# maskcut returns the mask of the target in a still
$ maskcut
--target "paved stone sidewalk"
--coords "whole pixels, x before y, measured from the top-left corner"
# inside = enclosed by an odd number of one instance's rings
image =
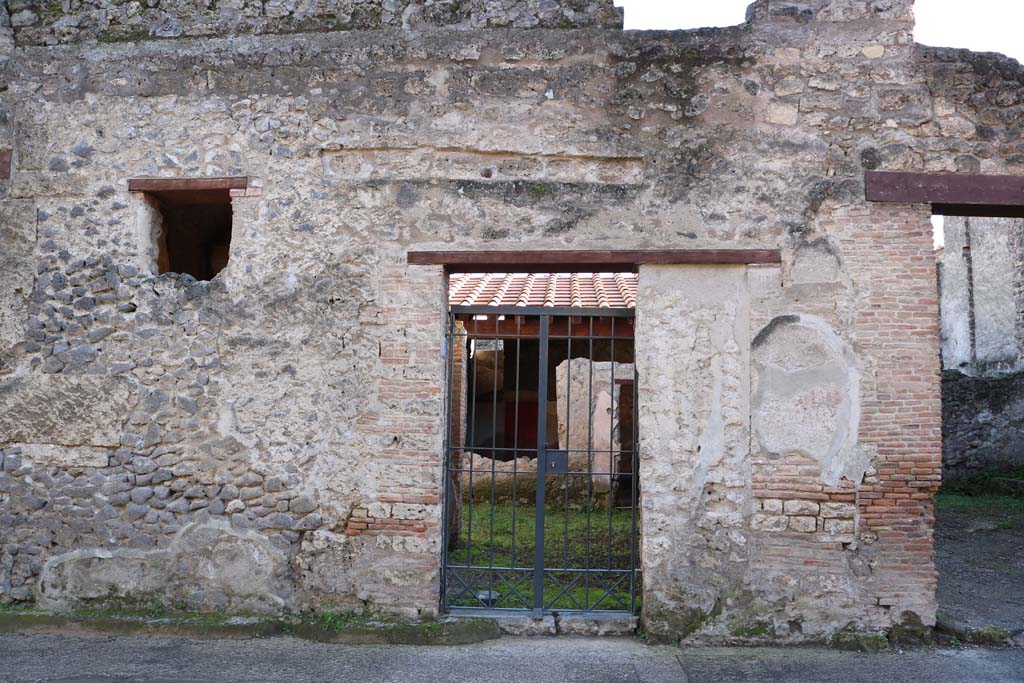
[[[156,682],[183,681],[351,681],[361,683],[393,682],[578,683],[720,683],[766,681],[773,683],[896,683],[924,681],[928,683],[1015,683],[1024,680],[1024,649],[919,650],[871,655],[812,648],[692,648],[650,647],[628,639],[508,638],[477,645],[444,647],[326,645],[288,638],[253,640],[195,640],[171,638],[84,636],[0,636],[0,681],[45,681],[78,682],[139,681]]]

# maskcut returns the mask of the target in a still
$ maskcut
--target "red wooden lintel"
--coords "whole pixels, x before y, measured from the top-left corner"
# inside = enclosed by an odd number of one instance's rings
[[[441,251],[408,251],[407,262],[411,265],[443,265],[450,272],[620,272],[635,271],[639,265],[723,264],[781,264],[781,252],[776,249],[739,249],[660,249],[638,250],[557,250]]]
[[[951,212],[968,211],[968,207],[1024,207],[1024,176],[893,172],[883,171],[866,171],[865,176],[865,196],[868,201],[930,204],[941,207],[949,207]]]

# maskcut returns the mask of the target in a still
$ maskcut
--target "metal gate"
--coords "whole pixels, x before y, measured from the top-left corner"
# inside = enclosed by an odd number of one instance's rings
[[[632,309],[465,306],[451,306],[445,349],[448,362],[448,431],[445,446],[445,515],[442,605],[445,610],[531,610],[535,613],[609,611],[634,613],[638,610],[639,579],[636,383],[634,360],[633,313]]]

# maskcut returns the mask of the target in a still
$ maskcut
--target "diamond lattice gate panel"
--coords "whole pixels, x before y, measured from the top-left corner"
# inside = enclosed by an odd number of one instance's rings
[[[638,607],[639,575],[636,392],[632,309],[609,309],[452,306],[446,347],[449,360],[449,427],[446,443],[445,499],[446,515],[443,603],[444,609],[529,610],[537,612],[635,611]]]

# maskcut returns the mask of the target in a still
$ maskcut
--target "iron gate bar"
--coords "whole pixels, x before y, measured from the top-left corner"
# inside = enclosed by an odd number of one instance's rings
[[[470,416],[467,426],[467,434],[464,445],[469,447],[469,461],[470,465],[469,478],[469,487],[470,503],[468,512],[467,541],[467,564],[472,564],[472,543],[473,537],[472,533],[473,511],[472,498],[474,490],[473,476],[475,451],[474,450],[476,431],[476,383],[475,360],[472,375],[472,391],[470,395],[473,402],[467,402],[470,409]],[[468,368],[470,358],[466,358],[465,353],[463,363]],[[477,326],[474,319],[474,333]]]
[[[546,454],[547,410],[540,410],[541,400],[547,401],[548,363],[548,346],[549,316],[543,314],[540,318],[540,332],[538,374],[538,423],[536,479],[535,491],[536,509],[535,513],[539,518],[535,520],[534,604],[534,616],[538,618],[542,617],[544,606],[543,595],[544,573],[544,540],[545,531],[544,516],[546,477]]]
[[[637,561],[638,541],[636,537],[638,520],[637,515],[638,502],[637,497],[639,489],[638,450],[639,445],[638,438],[638,384],[634,370],[632,404],[631,408],[632,414],[630,460],[630,497],[631,527],[633,538],[630,545],[630,566],[632,570],[630,577],[630,613],[635,613],[636,609],[637,577]],[[635,348],[634,350],[634,367],[635,369]]]
[[[491,507],[492,513],[490,517],[490,551],[489,564],[492,569],[489,573],[488,596],[493,595],[494,585],[494,550],[495,546],[494,535],[494,516],[493,512],[495,504],[495,480],[496,458],[491,457]],[[495,356],[492,393],[492,430],[491,441],[492,445],[497,443],[496,437],[497,425],[497,380],[498,376],[497,347],[494,348]],[[495,332],[498,332],[498,317],[495,317]]]
[[[586,520],[586,555],[585,562],[587,571],[584,576],[585,603],[590,606],[590,579],[591,557],[591,521],[590,508],[593,497],[593,475],[587,478],[587,490],[588,512]],[[590,325],[589,334],[589,343],[588,358],[592,360],[588,365],[588,406],[593,406],[593,323],[594,319],[592,316],[589,320]],[[587,443],[589,447],[593,445],[593,419],[588,422],[588,432]],[[588,471],[592,471],[593,465],[593,453],[588,451],[587,456],[587,463]]]
[[[539,308],[533,321],[524,307],[451,307],[448,329],[448,386],[455,382],[455,345],[461,342],[463,351],[460,369],[461,405],[456,406],[451,389],[446,406],[449,423],[446,430],[444,543],[442,573],[442,608],[451,611],[491,609],[498,611],[532,610],[536,615],[552,611],[613,613],[628,606],[624,613],[636,613],[639,575],[637,537],[637,385],[634,374],[624,382],[632,384],[631,443],[615,445],[616,426],[621,427],[623,408],[616,354],[617,341],[633,346],[633,334],[617,336],[617,329],[632,327],[633,309]],[[537,436],[535,490],[533,567],[517,567],[519,482],[521,371],[523,362],[522,339],[537,340]],[[611,416],[607,448],[594,448],[594,340],[605,342],[609,357]],[[565,395],[556,398],[556,405],[565,400],[564,449],[547,450],[549,373],[552,340],[562,343],[555,359],[566,358]],[[574,340],[587,342],[587,439],[584,448],[569,448],[574,422],[572,415]],[[502,453],[511,454],[511,546],[503,554],[509,562],[497,562],[496,522],[498,459]],[[594,566],[592,516],[595,509],[595,476],[607,477],[606,506],[608,510],[605,567]],[[585,555],[570,561],[570,488],[577,490],[580,477],[584,477],[586,495],[582,516],[586,526]],[[486,411],[486,397],[480,400],[477,367],[479,356],[469,357],[465,350],[471,340],[498,339],[505,343],[492,345],[490,388],[491,411]],[[563,504],[562,524],[562,566],[545,566],[547,505],[555,500]],[[556,453],[565,458],[585,452],[585,463],[559,469],[563,496],[550,497],[547,491],[549,466]],[[508,362],[515,362],[512,401],[503,393],[505,427],[501,442],[498,437],[499,372],[511,380]],[[473,509],[478,478],[491,485],[479,492],[490,505],[488,524],[472,524],[486,511]],[[629,531],[616,512],[623,480],[629,482]],[[489,546],[474,557],[473,533],[475,525],[486,534]],[[475,445],[487,426],[476,421],[490,412],[490,446]],[[623,533],[629,538],[628,566],[618,551]],[[469,507],[462,518],[454,502],[464,494]],[[609,466],[594,470],[594,455],[607,456]],[[455,433],[457,410],[465,422],[465,435]],[[532,601],[519,588],[528,582],[532,574]],[[485,320],[465,315],[475,309],[488,316]],[[460,547],[460,562],[452,563],[452,548]],[[620,466],[628,457],[630,472],[626,475]],[[611,334],[595,334],[599,322],[604,328]],[[544,591],[549,582],[553,597],[545,599]],[[519,334],[529,324],[534,334]],[[557,320],[561,334],[552,334]],[[502,380],[503,392],[508,392],[508,381]],[[461,524],[466,533],[455,533]]]
[[[610,574],[628,574],[634,570],[628,569],[607,569],[599,568],[587,569],[568,567],[546,567],[546,571],[566,573],[572,572],[577,573]],[[483,571],[491,569],[490,565],[457,565],[457,569],[462,569],[478,571]],[[532,568],[526,567],[511,567],[495,566],[493,569],[501,571],[532,571]]]
[[[572,372],[572,331],[573,317],[568,317],[567,322],[567,361],[566,372],[567,376],[566,383],[566,447],[571,441],[571,410]],[[566,450],[565,463],[565,470],[563,474],[564,506],[563,540],[564,564],[569,566],[569,473],[569,459],[568,450]],[[570,596],[576,606],[579,602]],[[556,387],[556,414],[557,410],[557,385]],[[558,602],[556,598],[552,603]]]
[[[442,563],[441,602],[442,606],[448,603],[447,577],[448,573],[446,569],[449,563],[448,548],[452,525],[450,520],[452,493],[450,463],[453,444],[452,440],[453,422],[454,424],[452,405],[454,401],[453,381],[454,369],[454,347],[456,320],[454,316],[449,316],[447,334],[443,348],[446,356],[446,374],[448,399],[446,403],[445,411],[446,427],[445,431],[443,465],[443,481],[444,507],[442,518]]]
[[[515,404],[514,438],[513,445],[515,450],[513,456],[512,503],[512,518],[511,522],[512,532],[511,564],[515,566],[516,540],[516,511],[518,499],[517,491],[518,471],[519,419],[519,385],[521,361],[521,340],[516,338],[516,354],[515,359],[516,367],[515,390]],[[521,318],[516,318],[516,328],[518,333],[521,326]]]
[[[614,331],[615,321],[613,318],[612,323],[612,335],[610,357],[612,409],[614,412],[615,360],[615,346]],[[608,518],[608,534],[609,540],[612,536],[613,519],[612,516],[614,508],[613,482],[612,475],[610,475],[608,489],[609,489]],[[609,448],[614,442],[614,432],[615,422],[612,418],[609,422]],[[612,545],[609,541],[608,545],[608,566],[612,567]],[[609,457],[609,471],[614,469],[611,464],[612,456]]]
[[[520,336],[502,333],[496,335],[492,334],[481,334],[473,335],[474,339],[478,341],[503,340],[539,340],[539,334],[524,334]],[[630,342],[634,340],[634,336],[631,335],[615,336],[615,340]],[[606,335],[598,335],[593,336],[595,340],[604,341],[610,341],[613,337]],[[548,339],[558,341],[567,339],[567,337],[554,335],[549,333]],[[574,335],[573,339],[581,339],[586,338],[582,335],[578,336]]]
[[[555,583],[557,588],[561,588],[561,590],[545,607],[556,604],[560,598],[564,595],[570,599],[574,605],[582,610],[585,609],[585,606],[581,606],[572,594],[567,592],[581,579],[582,574],[576,574],[568,583],[564,584],[558,580],[556,575],[550,569],[545,571],[550,575],[551,580]]]

